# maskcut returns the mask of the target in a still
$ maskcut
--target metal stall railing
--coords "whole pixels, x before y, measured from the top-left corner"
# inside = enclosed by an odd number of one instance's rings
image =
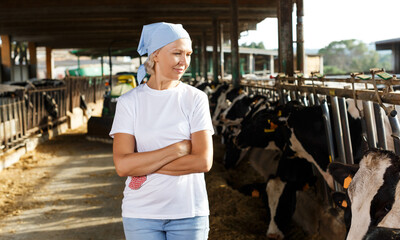
[[[65,85],[57,87],[48,87],[36,88],[25,90],[21,96],[11,98],[9,97],[0,97],[0,154],[1,154],[25,144],[26,139],[34,134],[48,130],[57,125],[67,120],[67,112],[76,107],[82,107],[82,100],[88,103],[94,103],[103,99],[106,89],[106,82],[108,82],[109,76],[105,77],[69,77],[65,78]],[[116,82],[118,76],[113,76],[113,82]]]
[[[103,99],[106,89],[106,83],[108,82],[109,76],[91,77],[75,77],[69,76],[65,78],[65,80],[68,91],[67,98],[67,110],[71,112],[76,107],[80,107],[83,100],[87,103],[91,102],[95,103],[98,101]],[[113,82],[116,82],[117,77],[113,75]]]
[[[18,147],[22,140],[26,139],[26,132],[25,109],[25,105],[24,101],[18,98],[0,98],[0,140],[1,144],[0,146],[0,150],[5,151]]]
[[[41,130],[49,128],[50,126],[66,120],[67,104],[67,100],[66,95],[67,89],[64,85],[63,87],[58,87],[48,88],[50,87],[27,90],[26,94],[27,98],[25,99],[26,111],[26,116],[27,132],[32,134]]]
[[[344,163],[353,164],[354,162],[349,122],[347,116],[347,99],[353,99],[354,103],[363,123],[363,137],[368,143],[369,147],[377,147],[383,149],[388,149],[387,138],[391,130],[391,136],[393,140],[394,152],[400,156],[400,127],[397,113],[392,105],[400,105],[400,93],[396,93],[391,90],[393,85],[400,85],[400,81],[395,76],[385,75],[379,79],[375,78],[376,74],[383,73],[383,69],[371,69],[371,73],[372,77],[356,73],[352,74],[350,78],[338,79],[328,79],[321,75],[315,74],[311,78],[295,77],[277,76],[274,87],[267,89],[277,92],[280,98],[280,103],[285,103],[289,100],[299,100],[306,106],[312,106],[321,104],[324,116],[329,146],[329,151],[332,158],[331,161],[339,161]],[[272,85],[259,82],[245,82],[246,88],[261,88],[266,85]],[[324,199],[330,199],[329,190],[325,185],[322,190],[325,194]],[[330,101],[333,123],[331,123],[327,104]],[[390,122],[391,129],[385,128],[385,120],[388,126]],[[335,145],[338,155],[335,156],[333,148]],[[335,135],[336,142],[333,142],[333,132]],[[335,190],[340,190],[339,186],[336,184]],[[357,103],[361,101],[361,105]],[[362,111],[359,109],[363,107]]]

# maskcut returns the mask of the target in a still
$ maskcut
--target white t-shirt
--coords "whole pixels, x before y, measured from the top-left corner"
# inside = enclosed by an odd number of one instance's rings
[[[127,133],[135,136],[138,152],[153,151],[183,140],[190,140],[191,133],[203,130],[209,130],[214,133],[210,115],[208,99],[206,94],[196,88],[180,82],[175,88],[164,90],[155,90],[143,84],[122,95],[118,100],[113,124],[110,134],[111,138],[116,133]],[[131,176],[126,179],[122,211],[122,217],[157,219],[175,219],[209,215],[208,200],[203,172],[178,176],[174,176],[159,174],[153,174],[147,175],[147,179],[139,189],[134,190],[129,187]]]

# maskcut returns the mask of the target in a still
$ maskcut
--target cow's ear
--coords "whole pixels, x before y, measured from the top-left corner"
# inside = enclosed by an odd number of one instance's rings
[[[340,207],[340,208],[345,209],[348,207],[349,207],[346,194],[342,192],[335,192],[332,194],[332,198],[335,204]]]
[[[356,173],[359,167],[360,166],[356,165],[345,164],[337,162],[332,162],[328,167],[328,171],[337,182],[342,185],[343,188],[347,189],[353,177]]]

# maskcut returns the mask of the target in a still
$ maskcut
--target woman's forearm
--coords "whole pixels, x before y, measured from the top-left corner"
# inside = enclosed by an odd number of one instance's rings
[[[154,173],[157,173],[169,175],[183,175],[192,173],[196,173],[207,172],[211,169],[212,165],[212,153],[208,156],[202,156],[192,154],[186,155],[170,162],[162,167]]]
[[[174,160],[190,153],[191,149],[191,144],[189,140],[185,140],[154,151],[144,152],[139,153],[134,151],[135,142],[133,136],[125,135],[120,135],[114,137],[114,165],[119,176],[143,176],[154,172],[170,162]]]

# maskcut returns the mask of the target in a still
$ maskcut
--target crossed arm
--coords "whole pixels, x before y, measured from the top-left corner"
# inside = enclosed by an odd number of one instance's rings
[[[114,165],[119,176],[141,176],[153,173],[157,173],[169,175],[181,175],[193,173],[207,172],[211,169],[213,156],[212,137],[210,131],[206,130],[196,132],[191,135],[191,140],[186,140],[173,144],[161,149],[147,152],[135,152],[136,143],[135,138],[133,135],[122,133],[118,133],[114,134],[113,153]]]

